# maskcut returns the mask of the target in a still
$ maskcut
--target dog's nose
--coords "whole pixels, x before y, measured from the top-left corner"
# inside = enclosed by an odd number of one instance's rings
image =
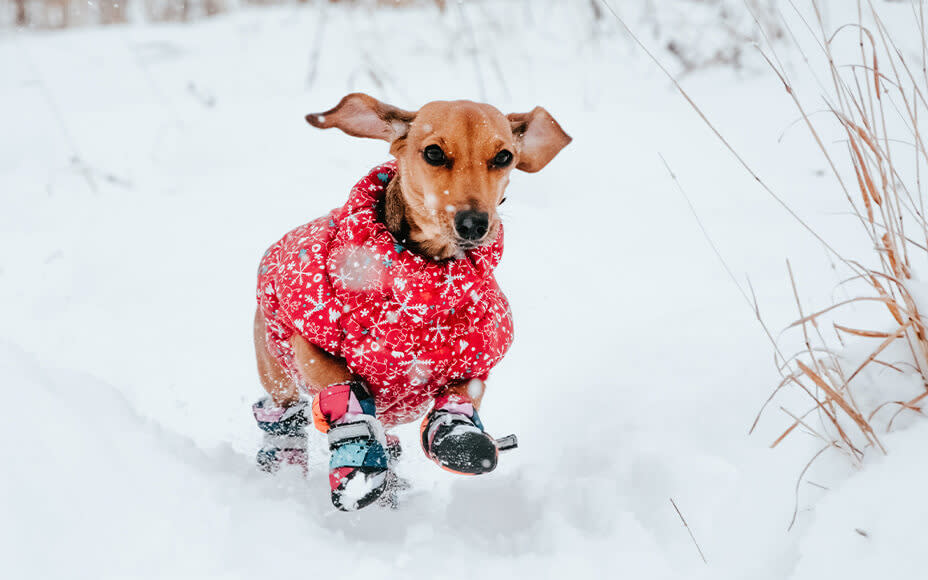
[[[477,241],[481,239],[486,235],[489,228],[489,213],[472,210],[466,210],[456,213],[454,222],[456,233],[463,239],[469,241]]]

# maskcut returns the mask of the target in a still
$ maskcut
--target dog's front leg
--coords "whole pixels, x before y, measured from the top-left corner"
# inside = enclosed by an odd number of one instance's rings
[[[427,456],[444,469],[456,473],[474,475],[490,472],[497,466],[498,452],[495,439],[486,433],[477,411],[485,391],[485,385],[482,380],[474,378],[466,381],[458,381],[450,384],[436,397],[433,409],[423,421],[421,432],[422,446]]]
[[[475,378],[470,380],[453,381],[446,386],[436,399],[445,396],[454,396],[467,401],[471,402],[475,410],[479,410],[486,387],[485,381]]]

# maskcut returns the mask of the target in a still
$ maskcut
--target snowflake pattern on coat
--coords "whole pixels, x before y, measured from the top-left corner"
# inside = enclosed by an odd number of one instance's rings
[[[376,400],[378,418],[387,426],[411,422],[424,415],[435,396],[451,381],[485,377],[502,358],[512,343],[512,320],[509,305],[492,274],[504,250],[502,227],[492,244],[464,252],[463,256],[437,262],[405,249],[378,219],[388,183],[396,173],[395,161],[376,167],[353,187],[346,204],[327,215],[290,231],[266,252],[259,267],[257,299],[266,319],[268,346],[300,388],[307,389],[296,369],[289,339],[295,332],[331,354],[345,359],[350,371],[367,381]]]

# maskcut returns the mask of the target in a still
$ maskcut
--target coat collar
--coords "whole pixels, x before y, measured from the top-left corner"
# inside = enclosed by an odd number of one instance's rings
[[[341,249],[334,265],[335,275],[358,264],[367,271],[356,277],[365,280],[364,286],[351,289],[365,291],[378,290],[390,293],[396,301],[433,305],[432,310],[445,311],[480,299],[479,292],[493,276],[494,270],[501,258],[503,249],[503,228],[499,227],[496,239],[490,244],[466,251],[460,257],[443,260],[434,260],[411,251],[394,238],[380,218],[380,210],[386,194],[387,185],[397,172],[396,161],[390,161],[374,168],[353,187],[346,204],[332,215],[337,227],[335,242]]]

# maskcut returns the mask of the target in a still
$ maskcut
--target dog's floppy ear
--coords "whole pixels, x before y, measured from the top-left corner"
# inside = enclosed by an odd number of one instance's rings
[[[573,140],[567,135],[554,118],[543,107],[535,107],[530,113],[514,113],[507,115],[519,150],[519,161],[516,168],[528,172],[537,172],[547,165],[557,154],[561,150]]]
[[[415,113],[406,111],[381,102],[363,93],[353,93],[346,96],[332,109],[323,113],[306,115],[306,120],[315,127],[323,129],[335,127],[352,136],[379,139],[391,142],[406,135],[410,122],[415,118]]]

